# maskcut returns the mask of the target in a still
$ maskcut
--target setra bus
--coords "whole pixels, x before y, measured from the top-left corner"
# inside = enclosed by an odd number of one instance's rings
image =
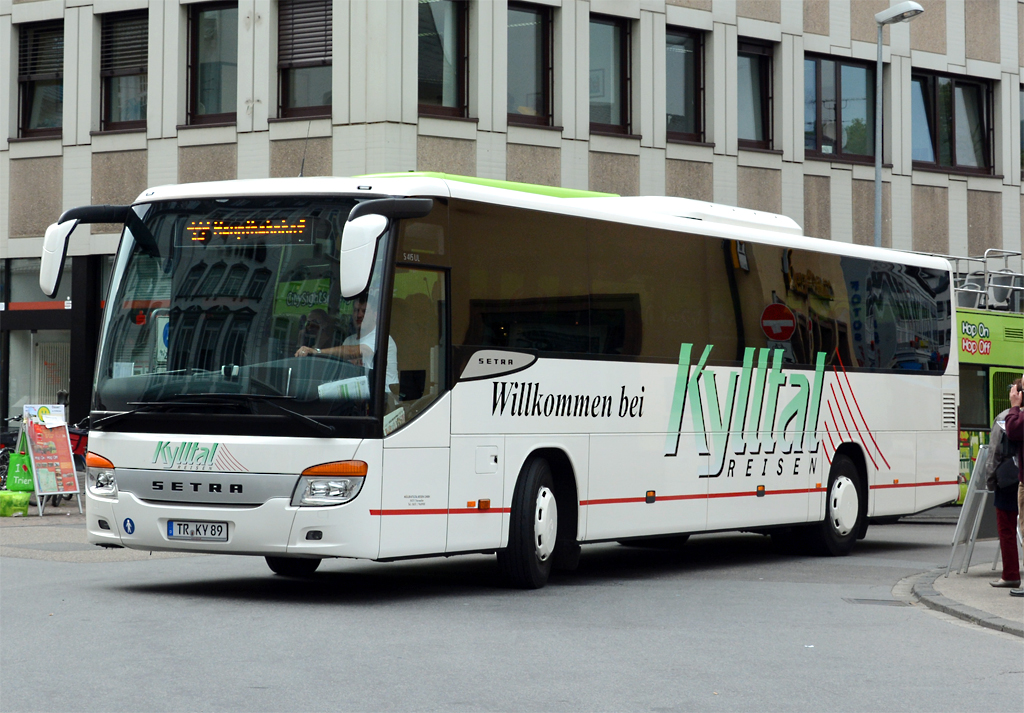
[[[681,542],[692,533],[756,530],[831,555],[846,555],[871,521],[917,512],[955,499],[957,491],[957,359],[951,347],[951,270],[944,259],[809,238],[787,217],[678,198],[626,197],[438,174],[407,173],[346,178],[262,179],[159,187],[145,191],[132,206],[93,206],[69,210],[47,231],[40,280],[46,293],[55,291],[69,236],[79,222],[124,223],[103,319],[92,409],[87,493],[89,542],[146,550],[258,555],[279,575],[310,576],[324,557],[384,560],[495,552],[501,570],[515,587],[540,588],[553,567],[572,569],[585,542]]]

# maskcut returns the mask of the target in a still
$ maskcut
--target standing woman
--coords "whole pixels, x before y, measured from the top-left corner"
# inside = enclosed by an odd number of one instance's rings
[[[1009,397],[1011,407],[1006,417],[1005,426],[1005,436],[1016,442],[1017,448],[1015,458],[1017,462],[1018,474],[1018,528],[1024,535],[1024,480],[1024,409],[1021,408],[1024,403],[1024,384],[1021,380],[1017,380],[1011,389]],[[1024,597],[1024,588],[1019,586],[1010,590],[1010,596]]]
[[[999,542],[1003,565],[1001,578],[991,582],[991,586],[999,588],[1021,588],[1020,563],[1017,546],[1018,505],[1017,501],[1019,488],[1018,467],[1014,457],[1017,453],[1017,443],[1010,439],[1005,432],[1005,420],[1012,407],[998,413],[993,424],[985,466],[987,487],[995,493],[994,502]],[[1017,389],[1017,382],[1010,386],[1011,391]]]

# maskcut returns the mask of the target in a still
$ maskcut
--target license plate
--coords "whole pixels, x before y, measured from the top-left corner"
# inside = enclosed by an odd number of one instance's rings
[[[167,535],[169,539],[177,539],[199,541],[214,541],[227,542],[228,524],[223,522],[177,521],[167,521]]]

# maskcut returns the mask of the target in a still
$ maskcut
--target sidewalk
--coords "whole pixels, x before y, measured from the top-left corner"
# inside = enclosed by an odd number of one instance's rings
[[[989,581],[999,578],[999,570],[992,572],[990,561],[973,565],[963,574],[956,574],[955,570],[946,578],[944,569],[927,572],[912,578],[912,593],[915,598],[930,608],[935,609],[976,624],[1015,635],[1024,638],[1024,597],[1010,597],[1007,589],[999,589],[989,586]]]

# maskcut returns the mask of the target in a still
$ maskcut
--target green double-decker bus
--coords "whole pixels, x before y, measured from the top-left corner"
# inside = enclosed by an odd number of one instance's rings
[[[959,424],[961,501],[981,445],[988,443],[993,420],[998,413],[1009,407],[1008,391],[1011,383],[1021,376],[1024,365],[1024,313],[984,309],[961,309],[957,309],[956,338],[960,367],[960,399]]]

